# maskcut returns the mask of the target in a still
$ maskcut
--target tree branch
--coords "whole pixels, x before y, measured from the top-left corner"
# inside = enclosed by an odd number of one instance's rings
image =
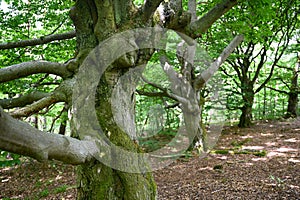
[[[198,20],[190,24],[187,28],[187,34],[193,38],[195,38],[199,37],[209,29],[213,23],[217,20],[223,15],[227,12],[234,6],[239,2],[236,0],[223,0],[222,2],[218,4],[202,17]]]
[[[62,102],[63,97],[57,94],[54,93],[41,99],[25,107],[14,111],[10,113],[11,116],[17,118],[23,117],[27,117],[33,114],[37,113],[44,108],[48,107],[53,104],[60,102]]]
[[[96,145],[93,141],[82,141],[69,137],[40,131],[34,128],[28,124],[14,119],[6,113],[0,107],[0,149],[3,150],[31,157],[40,161],[50,160],[53,159],[61,161],[68,164],[78,165],[89,161],[92,159],[94,154],[97,153],[98,149]]]
[[[143,18],[146,22],[147,21],[151,18],[152,18],[152,14],[153,15],[157,8],[163,0],[146,0],[144,4],[144,6],[142,10],[143,10]]]
[[[217,59],[211,64],[209,68],[199,75],[196,79],[194,83],[194,88],[197,90],[201,89],[204,85],[214,74],[219,68],[238,45],[243,41],[244,37],[243,35],[239,35],[235,37],[230,43],[223,51]]]
[[[71,31],[69,32],[68,32],[60,34],[55,34],[39,37],[41,38],[37,38],[28,40],[21,40],[23,41],[4,43],[0,44],[0,50],[3,49],[11,49],[16,48],[29,46],[33,46],[50,43],[50,42],[58,40],[58,41],[61,40],[71,39],[75,37],[76,35],[75,31]]]
[[[30,62],[26,62],[14,65],[0,69],[0,83],[1,83],[28,76],[34,74],[43,73],[47,73],[57,75],[64,78],[70,77],[72,74],[72,72],[68,70],[70,62],[64,64],[60,63],[51,62],[45,61],[28,61]]]
[[[56,103],[61,102],[65,102],[69,103],[71,101],[72,95],[72,90],[74,82],[72,78],[61,83],[61,85],[55,89],[52,93],[45,97],[23,108],[16,110],[11,113],[11,116],[18,118],[23,117],[27,117],[33,114],[37,113],[44,108],[48,107]]]
[[[158,89],[163,92],[148,92],[140,90],[137,90],[138,94],[150,97],[167,97],[172,99],[176,101],[178,100],[167,90],[168,89],[162,87],[159,85],[152,82],[148,80],[144,77],[142,75],[142,80],[146,83],[157,89]]]
[[[251,81],[252,84],[254,84],[258,78],[261,70],[263,67],[266,61],[266,59],[267,49],[264,47],[263,47],[260,52],[260,62],[259,62],[255,72],[255,74],[252,80]]]
[[[289,93],[285,91],[273,88],[273,87],[266,86],[266,88],[268,88],[274,91],[284,94],[289,95]]]
[[[23,107],[34,102],[39,100],[48,96],[49,94],[47,93],[36,91],[28,94],[26,94],[17,98],[5,99],[1,99],[0,102],[0,106],[5,109],[9,109],[17,107]]]

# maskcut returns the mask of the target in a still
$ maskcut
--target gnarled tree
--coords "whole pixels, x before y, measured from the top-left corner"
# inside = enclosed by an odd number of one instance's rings
[[[112,199],[145,200],[156,199],[156,187],[151,173],[143,171],[144,167],[140,168],[140,173],[130,173],[117,170],[103,164],[95,158],[101,154],[102,149],[96,143],[97,138],[90,134],[88,130],[72,133],[75,138],[42,132],[10,116],[19,118],[31,115],[58,102],[65,102],[71,107],[73,88],[77,80],[77,74],[85,60],[92,50],[109,37],[126,30],[138,28],[151,27],[157,24],[162,27],[178,31],[192,38],[198,38],[210,28],[213,23],[237,4],[237,0],[224,0],[215,5],[205,14],[197,18],[194,13],[184,10],[182,0],[165,1],[159,0],[146,1],[139,7],[133,4],[132,0],[77,0],[70,10],[70,16],[75,27],[76,41],[75,57],[67,62],[61,63],[46,61],[29,61],[0,68],[0,83],[4,83],[34,74],[50,74],[62,77],[58,87],[47,93],[35,92],[0,101],[2,108],[17,108],[7,113],[0,109],[0,149],[32,157],[38,160],[56,159],[71,164],[78,165],[78,199]],[[128,135],[116,122],[113,116],[111,101],[115,85],[123,75],[131,69],[147,63],[154,52],[154,47],[130,52],[121,56],[106,69],[99,82],[95,98],[95,107],[99,123],[104,133],[110,140],[107,144],[111,142],[129,151],[136,152],[141,151],[134,140],[134,135]],[[52,41],[67,39],[74,36],[74,31],[63,34],[50,35],[36,39],[10,43],[4,43],[0,45],[0,49],[7,49],[45,44]],[[123,98],[133,100],[134,84],[129,86]],[[123,109],[129,116],[133,115],[131,105]],[[132,40],[130,44],[138,48],[142,41]],[[159,20],[154,16],[161,4]],[[125,123],[133,124],[133,118],[129,117]],[[84,126],[85,124],[76,124],[72,126]],[[192,5],[196,6],[195,1],[190,1]],[[87,113],[86,121],[90,120]],[[170,67],[168,72],[173,73]],[[122,98],[116,101],[122,102]],[[191,21],[191,16],[195,17]]]

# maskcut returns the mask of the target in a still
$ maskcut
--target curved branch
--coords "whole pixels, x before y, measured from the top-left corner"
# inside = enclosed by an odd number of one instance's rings
[[[71,76],[72,74],[73,73],[68,70],[68,64],[70,64],[70,62],[69,62],[65,64],[52,62],[44,61],[28,61],[30,62],[26,62],[14,65],[0,69],[0,83],[1,83],[28,76],[34,74],[43,73],[47,73],[57,75],[63,78],[66,78]]]
[[[143,19],[146,21],[150,19],[156,10],[157,8],[163,0],[146,0],[144,4],[144,6],[142,10],[143,10]]]
[[[21,40],[23,41],[4,43],[0,44],[0,50],[3,49],[11,49],[16,48],[29,46],[33,46],[50,43],[50,42],[55,41],[71,39],[75,37],[76,36],[76,32],[75,31],[72,31],[68,32],[60,34],[55,34],[39,37],[41,38],[37,38],[28,40]]]
[[[65,102],[69,103],[71,101],[72,95],[72,90],[74,82],[72,78],[61,83],[61,85],[55,89],[52,93],[45,97],[27,106],[20,109],[14,111],[10,113],[12,117],[18,118],[23,117],[27,117],[33,114],[37,113],[44,108],[46,108],[56,103],[61,102]]]
[[[75,165],[82,164],[91,160],[96,152],[97,153],[98,149],[96,145],[93,141],[82,141],[69,137],[40,131],[34,128],[28,124],[14,119],[2,110],[0,106],[0,149],[3,150],[31,157],[40,161],[49,160],[53,159],[61,161],[67,164],[71,164]]]
[[[28,94],[26,94],[17,98],[5,99],[1,99],[0,102],[0,106],[5,109],[9,109],[17,107],[23,107],[34,102],[46,97],[50,95],[47,93],[36,91]]]
[[[14,111],[10,113],[11,116],[17,118],[23,117],[27,117],[33,114],[37,113],[44,108],[48,107],[51,105],[59,102],[63,102],[64,96],[57,94],[54,93],[41,99],[25,107]]]
[[[227,12],[234,6],[239,2],[236,0],[223,0],[222,2],[218,4],[214,7],[207,13],[202,17],[196,21],[190,24],[187,28],[188,35],[189,35],[194,38],[195,38],[199,37],[209,29],[213,23],[217,20],[223,15]]]

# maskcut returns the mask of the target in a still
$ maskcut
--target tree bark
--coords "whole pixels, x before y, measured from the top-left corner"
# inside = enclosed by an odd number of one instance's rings
[[[104,133],[109,140],[116,145],[132,152],[138,152],[139,148],[134,140],[135,135],[130,129],[134,128],[127,124],[134,125],[134,112],[133,108],[134,102],[128,103],[129,99],[134,99],[135,84],[131,84],[125,85],[126,89],[121,99],[117,99],[118,103],[112,104],[113,94],[113,90],[118,82],[120,77],[124,74],[137,63],[131,63],[123,59],[119,59],[106,70],[100,80],[95,97],[96,97],[95,107],[99,124]],[[131,200],[149,200],[156,199],[156,185],[151,173],[140,172],[135,174],[116,170],[104,164],[97,160],[83,164],[77,167],[78,183],[78,195],[77,199],[84,200],[89,199],[114,200],[118,199]],[[77,60],[81,63],[92,49],[111,35],[122,30],[121,26],[126,24],[129,20],[136,18],[129,15],[133,13],[131,1],[107,1],[103,4],[98,1],[88,0],[77,0],[74,9],[72,7],[71,16],[76,28],[78,53]],[[123,105],[120,116],[122,122],[117,123],[112,111],[114,104]],[[111,155],[112,162],[123,161],[122,155]],[[78,133],[81,140],[85,137],[84,133]],[[150,58],[151,54],[145,57]],[[144,64],[148,59],[144,59]],[[137,51],[132,53],[136,55]],[[120,127],[126,125],[126,127]]]
[[[242,83],[242,93],[244,104],[242,108],[241,107],[242,114],[241,114],[238,126],[242,128],[250,127],[252,123],[252,108],[254,100],[254,94],[253,84],[246,77],[244,81]]]
[[[290,88],[290,90],[288,94],[288,106],[286,115],[283,117],[288,118],[296,118],[297,116],[298,97],[298,92],[299,94],[298,87],[298,71],[300,67],[300,60],[298,60],[298,62],[294,71],[293,72],[292,82]]]

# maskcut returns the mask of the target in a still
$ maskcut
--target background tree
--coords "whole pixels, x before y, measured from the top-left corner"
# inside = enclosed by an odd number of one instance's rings
[[[65,56],[59,56],[62,43],[52,42],[74,37],[74,32],[55,34],[58,27],[63,27],[64,17],[53,18],[62,7],[67,8],[72,2],[51,1],[45,6],[36,1],[25,3],[14,1],[8,2],[21,14],[17,16],[9,16],[16,21],[3,20],[9,24],[15,23],[15,31],[22,27],[22,33],[36,25],[37,21],[30,21],[26,19],[39,19],[40,14],[45,14],[44,20],[48,20],[44,25],[47,31],[51,27],[56,27],[50,32],[40,32],[45,36],[28,34],[24,37],[16,36],[3,42],[28,39],[34,37],[40,38],[17,42],[4,43],[0,45],[2,50],[23,47],[28,48],[33,45],[40,45],[51,42],[46,48],[53,54],[49,57],[39,56],[33,56],[22,49],[16,50],[10,50],[10,56],[15,52],[15,56],[10,59],[2,58],[6,61],[0,71],[0,83],[4,84],[3,93],[11,93],[9,102],[15,102],[6,108],[18,108],[10,111],[10,116],[1,109],[0,114],[0,148],[9,151],[32,157],[39,160],[57,159],[66,163],[78,165],[78,199],[156,199],[156,188],[151,173],[139,173],[133,174],[116,170],[101,163],[95,157],[102,152],[96,144],[97,138],[86,130],[81,132],[72,132],[75,138],[42,132],[30,126],[11,117],[25,117],[41,111],[59,102],[65,102],[68,106],[72,106],[72,89],[76,81],[77,73],[88,54],[100,43],[116,33],[131,29],[152,26],[157,23],[164,27],[179,31],[193,38],[198,38],[207,31],[209,27],[225,13],[238,3],[234,0],[224,0],[215,5],[205,14],[196,19],[191,21],[191,13],[186,10],[181,1],[171,1],[163,3],[163,12],[159,12],[161,20],[157,21],[153,16],[162,0],[147,1],[139,6],[134,5],[132,1],[93,1],[77,0],[71,9],[70,14],[76,33],[76,50],[73,59],[67,61],[71,56],[63,50]],[[131,68],[147,63],[155,49],[147,49],[140,51],[136,51],[122,56],[107,69],[99,82],[96,97],[96,108],[98,115],[98,121],[107,137],[115,144],[133,152],[140,151],[132,136],[127,134],[122,128],[117,125],[113,116],[111,106],[112,91],[119,78]],[[41,92],[32,90],[36,84],[26,85],[27,92],[20,97],[14,95],[22,93],[24,84],[18,84],[10,82],[30,76],[28,75],[38,76],[42,74],[50,78],[56,87],[46,87],[47,83],[38,85],[48,89]],[[130,99],[134,92],[133,85],[129,85],[128,93],[124,95],[124,99]],[[29,55],[26,59],[17,60],[18,54]],[[124,108],[128,115],[132,116],[131,108]],[[8,15],[2,11],[2,19]],[[44,54],[45,49],[42,47],[40,55]],[[13,89],[9,86],[14,86],[15,92],[7,91]],[[38,78],[37,82],[42,82],[44,78]],[[84,126],[84,122],[73,126]],[[134,45],[138,46],[139,42],[134,40]],[[194,6],[196,1],[191,1]],[[54,77],[59,77],[57,82]],[[12,30],[6,30],[5,34]],[[48,9],[54,11],[49,13]]]
[[[288,101],[286,112],[284,116],[286,118],[293,118],[297,117],[298,100],[299,90],[298,82],[299,64],[299,59],[298,54],[296,58],[291,58],[293,59],[282,64],[277,65],[278,71],[275,75],[272,81],[279,81],[280,83],[275,85],[275,86],[282,85],[282,87],[275,87],[270,84],[269,83],[266,87],[276,92],[286,95],[288,99],[287,103]],[[291,67],[284,65],[292,65]]]
[[[275,68],[288,46],[288,45],[292,38],[297,24],[297,9],[299,5],[296,1],[275,1],[263,0],[255,3],[247,1],[235,8],[239,14],[233,12],[227,15],[223,19],[222,27],[226,30],[237,30],[245,35],[245,42],[236,51],[236,55],[231,57],[227,62],[233,69],[229,69],[223,66],[222,70],[236,85],[237,90],[231,90],[231,96],[234,95],[240,100],[236,105],[242,104],[242,106],[233,107],[231,105],[230,109],[241,109],[241,114],[239,122],[239,127],[248,127],[251,125],[252,115],[252,110],[255,94],[261,91],[270,80],[273,74]],[[261,73],[261,72],[265,68],[270,68],[268,73],[265,78]],[[236,21],[237,14],[243,21]],[[272,62],[270,65],[266,65],[267,61]]]

